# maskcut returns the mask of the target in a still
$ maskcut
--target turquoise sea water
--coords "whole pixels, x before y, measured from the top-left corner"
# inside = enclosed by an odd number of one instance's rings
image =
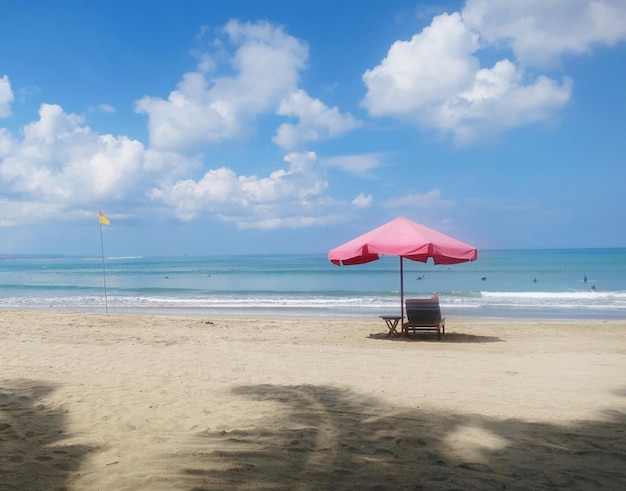
[[[178,257],[107,257],[103,262],[101,257],[30,257],[0,256],[0,309],[45,309],[122,312],[273,315],[370,316],[400,312],[399,258],[390,256],[365,265],[338,267],[329,262],[325,254],[314,255],[277,255]],[[445,266],[404,261],[404,297],[421,297],[437,291],[446,316],[626,319],[626,249],[573,249],[569,250],[528,250],[480,251],[476,262]]]

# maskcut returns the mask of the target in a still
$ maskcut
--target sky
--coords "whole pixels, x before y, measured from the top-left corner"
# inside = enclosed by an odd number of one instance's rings
[[[286,0],[209,1],[123,0],[0,0],[0,254],[98,255],[125,256],[322,253],[401,215],[482,249],[626,247],[626,3],[622,0],[477,0],[458,1],[360,0],[297,2]],[[100,236],[99,209],[111,220]]]

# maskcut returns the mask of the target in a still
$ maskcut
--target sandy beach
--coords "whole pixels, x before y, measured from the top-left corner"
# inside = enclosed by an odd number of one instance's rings
[[[5,311],[0,312],[2,378],[0,388],[0,489],[5,490],[121,490],[184,489],[188,490],[457,489],[626,489],[626,321],[538,321],[470,319],[448,319],[445,340],[439,343],[431,332],[408,339],[388,337],[381,319],[263,318],[133,315]]]

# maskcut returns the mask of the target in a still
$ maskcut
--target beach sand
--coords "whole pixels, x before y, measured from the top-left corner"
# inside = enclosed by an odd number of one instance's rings
[[[0,311],[0,489],[5,490],[167,490],[516,489],[626,489],[626,321],[541,322],[516,320],[448,319],[445,340],[438,343],[433,333],[419,334],[410,340],[387,337],[385,324],[379,319],[264,317],[258,319],[214,316],[166,316]]]

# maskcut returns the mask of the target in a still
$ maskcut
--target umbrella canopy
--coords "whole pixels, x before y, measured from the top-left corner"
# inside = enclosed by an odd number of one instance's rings
[[[362,264],[377,260],[381,255],[395,255],[400,257],[401,297],[401,317],[404,318],[403,295],[403,258],[426,263],[431,257],[435,264],[454,264],[476,260],[478,251],[474,247],[441,233],[402,217],[399,217],[330,251],[328,255],[329,260],[337,265],[349,265]]]

